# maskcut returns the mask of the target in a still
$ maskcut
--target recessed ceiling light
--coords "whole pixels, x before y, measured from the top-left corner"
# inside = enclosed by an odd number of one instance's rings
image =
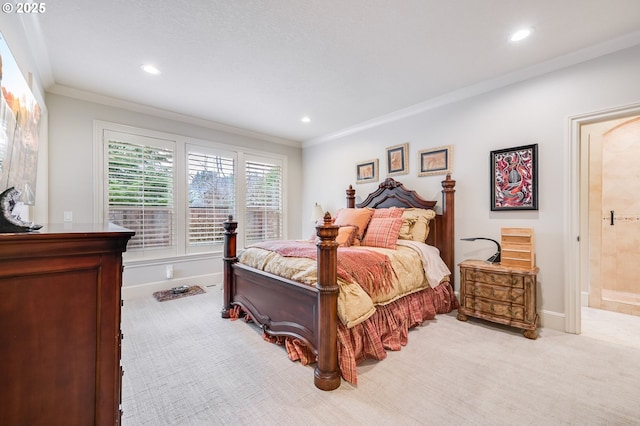
[[[523,40],[531,35],[532,30],[527,28],[528,29],[523,29],[519,30],[512,34],[510,38],[510,40],[514,42]]]
[[[305,116],[301,118],[301,121],[304,123],[310,123],[311,119],[309,118],[311,117]]]
[[[155,66],[148,64],[143,64],[142,66],[141,64],[141,69],[150,74],[156,75],[160,74],[160,71]]]

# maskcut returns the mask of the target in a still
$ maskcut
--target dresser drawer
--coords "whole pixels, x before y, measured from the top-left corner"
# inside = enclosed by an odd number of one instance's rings
[[[490,285],[476,282],[469,282],[465,288],[465,296],[474,297],[479,297],[492,300],[514,304],[524,305],[525,301],[525,291],[521,288],[516,288]]]
[[[490,300],[470,297],[465,297],[464,303],[464,307],[471,311],[486,314],[493,316],[502,317],[506,319],[524,321],[525,317],[525,310],[524,306],[508,304]]]
[[[524,288],[524,277],[521,275],[514,275],[506,273],[501,274],[493,272],[488,272],[470,269],[466,269],[464,278],[468,282],[474,282],[522,289]]]

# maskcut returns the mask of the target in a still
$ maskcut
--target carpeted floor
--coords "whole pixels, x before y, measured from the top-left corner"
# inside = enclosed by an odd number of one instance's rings
[[[640,349],[618,343],[542,329],[536,341],[525,339],[519,331],[471,319],[465,323],[457,321],[454,314],[445,315],[410,332],[409,345],[380,362],[368,362],[359,367],[359,384],[357,388],[343,382],[340,388],[331,392],[320,391],[313,386],[313,368],[289,361],[284,348],[263,342],[259,328],[243,322],[220,319],[222,288],[213,285],[202,295],[159,304],[152,296],[126,301],[123,310],[123,417],[124,426],[155,425],[424,425],[640,425]]]

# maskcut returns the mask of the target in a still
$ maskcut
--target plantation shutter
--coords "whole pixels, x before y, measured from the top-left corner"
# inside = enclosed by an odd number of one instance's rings
[[[282,166],[269,161],[252,161],[245,162],[246,195],[245,228],[245,246],[256,242],[268,240],[277,240],[283,238],[282,168]]]
[[[191,247],[202,246],[209,246],[223,243],[223,222],[227,220],[229,215],[235,215],[236,189],[235,161],[232,155],[226,156],[200,152],[204,149],[190,148],[188,154],[188,212],[187,216],[188,236],[187,244]]]
[[[121,138],[108,138],[107,146],[108,170],[108,213],[109,221],[118,225],[135,231],[135,235],[128,244],[127,250],[140,251],[170,248],[175,245],[174,182],[174,149],[170,143],[155,144],[153,138],[147,138],[149,143],[135,143],[119,140]]]
[[[287,233],[285,184],[287,157],[260,151],[247,152],[231,146],[159,132],[108,123],[96,122],[95,156],[96,164],[95,191],[97,196],[94,220],[99,223],[109,222],[135,231],[135,235],[128,244],[124,259],[128,261],[163,261],[176,257],[183,257],[189,262],[220,253],[224,242],[224,222],[232,215],[238,222],[238,243],[241,248],[259,241],[281,239],[285,238]]]

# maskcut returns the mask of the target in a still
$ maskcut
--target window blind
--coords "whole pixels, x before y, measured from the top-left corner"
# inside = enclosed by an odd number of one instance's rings
[[[231,215],[235,215],[236,189],[235,162],[233,158],[194,151],[189,151],[188,156],[188,205],[189,209],[187,218],[188,226],[188,245],[193,246],[203,246],[219,244],[223,244],[223,222]]]
[[[246,192],[245,209],[245,246],[260,241],[282,239],[283,234],[282,172],[282,165],[259,161],[246,161],[245,166]]]
[[[180,256],[198,256],[221,251],[224,240],[223,223],[231,214],[238,222],[239,247],[263,240],[282,239],[286,233],[286,197],[283,193],[286,158],[268,153],[248,152],[208,141],[186,138],[181,136],[107,123],[99,125],[95,134],[102,136],[96,142],[96,179],[100,202],[97,211],[96,220],[107,221],[135,231],[135,237],[129,242],[125,256],[126,261],[152,261]]]
[[[131,251],[171,247],[174,243],[174,151],[165,147],[152,146],[113,140],[109,140],[107,145],[108,167],[108,207],[109,221],[137,232],[130,242],[127,249]]]

